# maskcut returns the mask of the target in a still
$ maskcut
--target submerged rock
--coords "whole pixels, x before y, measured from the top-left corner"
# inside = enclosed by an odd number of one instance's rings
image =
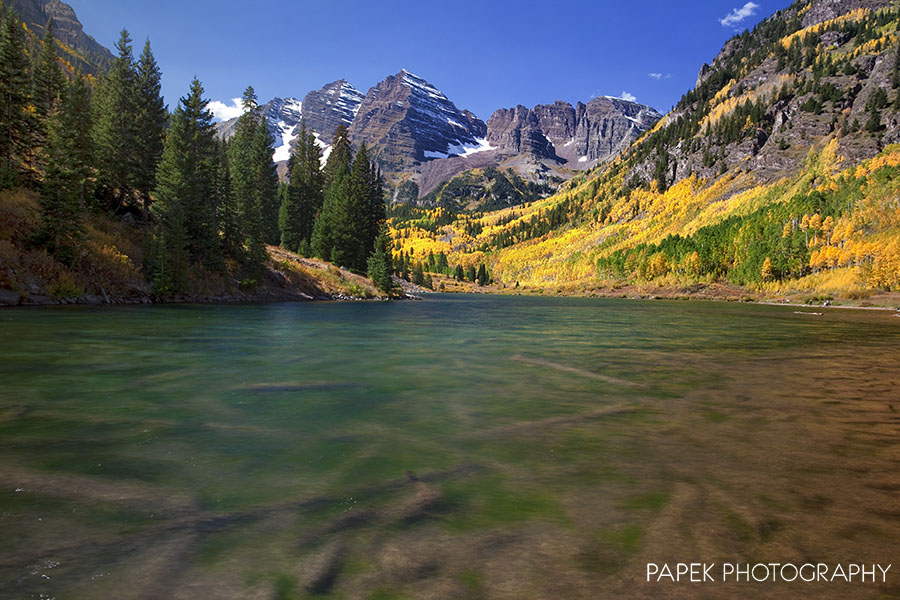
[[[327,544],[317,553],[309,557],[300,567],[299,581],[302,588],[312,593],[324,593],[330,590],[343,565],[346,555],[346,548],[341,540],[333,540]]]

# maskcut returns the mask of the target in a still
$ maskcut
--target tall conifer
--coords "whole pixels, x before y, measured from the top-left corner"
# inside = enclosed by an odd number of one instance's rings
[[[194,78],[188,95],[182,98],[172,118],[156,177],[155,203],[150,208],[156,220],[154,254],[152,263],[154,287],[161,293],[170,293],[183,289],[189,264],[203,264],[215,268],[221,267],[221,254],[213,184],[218,163],[217,149],[212,122],[212,115],[208,110],[201,83]]]
[[[280,227],[282,235],[282,246],[293,251],[300,251],[304,254],[309,253],[309,245],[315,219],[322,205],[322,192],[321,152],[315,141],[315,137],[307,131],[305,122],[303,120],[296,150],[289,160],[289,180],[280,215]]]
[[[94,124],[95,165],[98,171],[98,181],[105,194],[109,208],[118,209],[131,194],[137,182],[137,130],[136,85],[137,77],[129,33],[123,30],[115,46],[118,52],[109,70],[102,80],[96,92]]]
[[[262,206],[259,187],[260,178],[258,143],[260,136],[258,129],[263,126],[257,113],[258,101],[251,85],[244,91],[243,102],[244,112],[239,118],[235,129],[235,133],[228,146],[229,169],[237,219],[235,221],[239,229],[238,235],[245,250],[243,254],[247,265],[253,270],[261,269],[266,257]]]
[[[353,258],[353,253],[349,246],[353,243],[346,240],[344,224],[347,218],[347,200],[351,193],[351,166],[353,158],[346,127],[339,126],[335,135],[331,153],[326,163],[324,171],[326,185],[323,206],[315,222],[311,242],[311,250],[314,255],[342,266],[351,266],[348,261]]]
[[[19,182],[23,169],[23,155],[28,148],[28,138],[29,126],[26,108],[30,101],[28,70],[29,66],[25,48],[24,31],[16,11],[7,10],[0,25],[0,187],[11,187]]]
[[[161,93],[161,73],[151,50],[150,43],[148,38],[136,65],[135,102],[135,125],[136,144],[133,150],[136,155],[136,168],[134,184],[141,197],[143,213],[146,221],[148,215],[150,192],[154,187],[156,170],[161,158],[168,117],[168,111]]]
[[[38,239],[62,262],[70,263],[75,260],[75,247],[83,231],[84,196],[86,184],[90,176],[89,109],[86,85],[79,73],[69,85],[64,84],[58,98],[51,105],[44,119],[44,155],[46,159],[46,168],[41,187],[42,228]]]

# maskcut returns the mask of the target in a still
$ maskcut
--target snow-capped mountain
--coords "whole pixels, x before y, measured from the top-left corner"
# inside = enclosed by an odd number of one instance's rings
[[[295,98],[288,98],[284,99],[276,98],[260,108],[265,117],[270,133],[275,141],[275,152],[273,158],[276,162],[287,161],[290,156],[293,141],[297,138],[300,123],[302,119],[302,109],[303,103]]]
[[[405,70],[388,77],[363,94],[342,78],[305,95],[302,101],[292,98],[276,98],[260,107],[275,142],[274,158],[284,176],[285,165],[297,143],[302,120],[323,152],[323,162],[327,159],[335,132],[340,125],[347,126],[351,143],[356,149],[364,142],[387,176],[388,181],[410,181],[418,185],[418,194],[423,195],[457,175],[472,169],[491,167],[513,168],[528,179],[570,178],[572,171],[587,169],[622,152],[662,116],[653,108],[620,98],[602,97],[574,105],[561,101],[528,109],[524,106],[497,110],[486,124],[468,110],[461,110],[439,89],[424,79]],[[217,124],[220,136],[227,138],[232,135],[236,119]]]
[[[306,120],[307,127],[317,133],[322,140],[330,144],[338,126],[343,125],[349,127],[357,113],[365,96],[344,79],[340,79],[325,86],[319,90],[310,92],[303,98],[303,116]]]
[[[259,107],[260,114],[265,117],[269,131],[274,141],[275,151],[273,157],[276,163],[287,162],[300,134],[301,122],[305,119],[307,128],[314,135],[323,152],[327,152],[336,129],[341,124],[349,126],[358,110],[364,95],[344,80],[338,80],[306,95],[302,101],[292,97],[282,99],[277,97]],[[225,139],[232,137],[237,122],[236,118],[216,124],[218,134]]]
[[[459,110],[441,91],[423,79],[403,69],[399,74],[390,76],[369,90],[350,128],[351,141],[355,144],[365,142],[374,152],[385,170],[402,170],[430,160],[489,149],[485,139],[487,126],[471,112]]]

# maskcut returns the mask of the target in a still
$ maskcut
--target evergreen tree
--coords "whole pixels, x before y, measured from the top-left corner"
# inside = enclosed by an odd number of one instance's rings
[[[289,181],[280,216],[280,227],[282,235],[282,246],[291,250],[304,250],[301,254],[308,253],[315,219],[322,207],[323,195],[323,177],[321,169],[321,152],[312,133],[307,132],[305,121],[303,120],[296,150],[289,160]]]
[[[280,244],[280,236],[278,224],[280,203],[278,193],[278,181],[277,168],[273,161],[274,147],[274,141],[268,129],[265,118],[261,115],[253,145],[253,159],[256,176],[256,187],[259,199],[262,239],[264,243],[275,245]]]
[[[387,218],[385,205],[383,179],[380,170],[373,161],[370,169],[368,183],[367,206],[367,239],[374,240],[379,234]]]
[[[869,117],[865,125],[865,130],[874,135],[881,131],[882,127],[880,113],[875,103],[872,102]]]
[[[53,35],[53,29],[52,20],[48,20],[43,41],[34,74],[33,87],[33,96],[36,115],[39,120],[44,120],[54,108],[54,105],[62,93],[65,79],[59,67],[55,39]]]
[[[392,272],[393,274],[393,265],[391,247],[391,240],[386,227],[383,227],[376,239],[374,243],[374,250],[372,254],[368,259],[368,275],[379,289],[386,294],[390,295],[393,287]]]
[[[419,286],[424,286],[425,280],[423,266],[421,262],[416,262],[413,269],[412,276],[412,283]]]
[[[475,265],[470,265],[467,269],[466,279],[471,282],[476,282],[477,275],[476,274],[476,270],[474,266]]]
[[[238,212],[234,196],[232,192],[227,146],[225,142],[216,140],[216,159],[213,186],[214,201],[217,211],[217,218],[221,231],[221,242],[224,256],[243,262],[244,258]]]
[[[168,111],[161,94],[161,74],[151,50],[149,39],[145,43],[143,51],[137,62],[136,69],[135,129],[136,145],[133,149],[136,167],[134,184],[141,197],[144,220],[149,214],[150,191],[154,188],[156,170],[161,157],[168,117]]]
[[[353,157],[347,127],[341,124],[336,130],[333,140],[332,149],[327,160],[324,168],[325,186],[329,186],[335,177],[337,171],[345,169],[349,172],[350,167]]]
[[[212,113],[208,110],[208,101],[203,98],[204,90],[199,80],[194,77],[187,97],[180,100],[186,121],[189,162],[186,179],[189,183],[182,196],[186,212],[185,221],[189,238],[188,249],[192,261],[214,268],[221,268],[222,253],[219,236],[218,209],[215,202],[217,198],[215,186],[217,169],[219,160]]]
[[[70,264],[74,262],[76,245],[82,234],[83,200],[85,183],[90,174],[88,128],[79,129],[89,117],[89,109],[85,96],[85,83],[80,75],[60,92],[60,96],[53,102],[44,118],[44,124],[46,169],[41,188],[42,227],[39,236],[39,241],[62,262]]]
[[[352,155],[346,127],[339,125],[334,138],[332,151],[325,166],[325,176],[326,186],[323,206],[314,224],[311,240],[311,251],[314,255],[342,266],[349,266],[348,259],[352,258],[352,243],[345,236],[349,229],[346,225],[348,214],[347,210],[348,200],[351,194],[351,167]]]
[[[350,268],[359,271],[364,271],[367,259],[373,248],[377,232],[372,230],[372,197],[375,192],[375,183],[373,179],[373,170],[369,159],[367,147],[363,141],[354,158],[351,172],[350,195],[346,198],[345,212],[341,226],[341,237],[346,240]]]
[[[656,179],[658,191],[661,193],[665,192],[668,186],[667,177],[668,179],[669,157],[668,152],[662,149],[659,154],[654,173],[654,178]]]
[[[459,264],[458,264],[455,269],[455,274],[454,272],[455,279],[459,282],[463,281],[464,277],[463,269],[461,265]]]
[[[25,153],[28,149],[29,125],[26,108],[30,102],[28,70],[29,66],[25,48],[25,37],[21,23],[15,11],[10,10],[4,15],[0,28],[0,187],[12,187],[18,183],[23,172]]]
[[[91,134],[92,124],[92,112],[91,105],[92,89],[79,68],[64,89],[63,104],[63,130],[67,137],[66,156],[67,165],[72,175],[71,183],[77,196],[79,207],[83,210],[88,208],[88,199],[92,192],[94,148]]]
[[[118,53],[96,91],[94,126],[95,165],[98,172],[98,182],[107,200],[108,208],[117,209],[129,198],[137,182],[136,173],[138,169],[136,148],[138,144],[136,94],[137,75],[134,63],[130,35],[124,29],[116,46]]]
[[[29,144],[30,148],[29,156],[34,179],[39,180],[46,172],[52,151],[49,147],[49,134],[51,113],[57,113],[62,109],[61,100],[65,79],[59,67],[55,40],[53,34],[52,20],[48,20],[39,56],[34,71],[32,86],[32,94],[34,110],[32,128]],[[55,118],[58,124],[58,114]]]
[[[477,281],[479,286],[484,286],[489,283],[489,279],[485,265],[482,263],[479,267],[477,275]]]
[[[203,97],[203,88],[198,80],[194,78],[188,96],[182,98],[172,118],[156,177],[155,203],[150,208],[156,220],[154,254],[152,263],[154,287],[161,293],[170,293],[183,289],[189,265],[193,263],[219,267],[221,257],[216,216],[214,183],[219,160],[212,123],[212,116]]]
[[[263,126],[257,113],[258,103],[255,92],[251,86],[244,91],[243,102],[244,112],[239,118],[235,129],[235,133],[228,146],[228,157],[231,186],[236,213],[237,234],[244,250],[241,254],[248,267],[255,271],[261,269],[266,258],[261,195],[258,186],[261,179],[258,156],[259,128]]]

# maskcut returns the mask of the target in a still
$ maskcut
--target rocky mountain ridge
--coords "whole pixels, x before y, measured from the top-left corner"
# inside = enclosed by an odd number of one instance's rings
[[[110,51],[85,32],[73,8],[68,4],[59,0],[3,0],[2,4],[15,10],[26,24],[29,30],[41,39],[49,18],[53,20],[55,39],[62,44],[63,54],[68,54],[73,65],[80,67],[82,71],[96,76],[102,74],[112,62],[113,56]]]
[[[351,141],[356,147],[365,142],[385,172],[396,200],[425,198],[440,185],[469,170],[500,167],[509,168],[530,181],[544,185],[568,179],[573,173],[590,168],[622,152],[662,116],[653,108],[618,98],[602,97],[573,106],[563,100],[529,109],[523,106],[497,110],[486,123],[469,111],[460,109],[438,88],[415,74],[403,70],[374,85],[364,96],[343,78],[307,94],[302,101],[274,99],[259,108],[266,117],[276,146],[275,161],[285,162],[304,118],[326,153],[335,131],[342,124],[348,127]],[[231,136],[236,119],[217,124],[221,136]]]

